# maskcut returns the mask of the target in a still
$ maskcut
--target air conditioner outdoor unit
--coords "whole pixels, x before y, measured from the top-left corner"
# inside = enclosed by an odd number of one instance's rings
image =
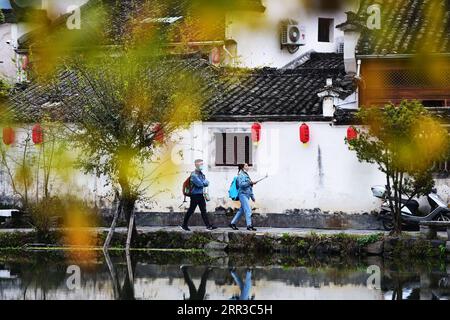
[[[306,44],[306,36],[305,27],[297,24],[286,24],[282,26],[281,35],[281,45],[284,46],[301,46]]]

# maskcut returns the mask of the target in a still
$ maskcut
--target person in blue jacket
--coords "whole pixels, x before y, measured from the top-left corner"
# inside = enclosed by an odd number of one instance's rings
[[[191,231],[188,226],[189,219],[195,211],[198,205],[201,212],[202,218],[208,230],[213,230],[218,228],[210,224],[207,214],[206,207],[206,200],[204,194],[204,189],[209,186],[209,182],[206,178],[203,172],[204,168],[203,161],[199,159],[195,161],[195,171],[191,173],[190,180],[192,186],[191,193],[190,202],[190,206],[185,216],[183,224],[181,228],[186,231]]]
[[[249,169],[249,164],[240,164],[239,167],[237,182],[238,193],[238,197],[241,204],[241,207],[231,222],[230,227],[234,230],[238,230],[237,226],[236,226],[242,215],[245,214],[247,227],[247,230],[252,231],[258,231],[253,227],[251,218],[252,214],[252,210],[250,204],[250,198],[255,203],[255,199],[253,191],[253,186],[257,184],[252,181],[248,173]]]

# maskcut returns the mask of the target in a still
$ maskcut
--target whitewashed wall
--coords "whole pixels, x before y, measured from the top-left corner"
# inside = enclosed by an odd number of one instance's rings
[[[299,128],[302,123],[294,122],[283,123],[273,122],[264,122],[261,143],[254,150],[255,165],[250,174],[255,180],[268,173],[270,178],[254,188],[257,200],[255,206],[260,213],[281,213],[287,210],[320,208],[325,211],[356,213],[366,212],[377,209],[379,202],[372,197],[370,187],[379,184],[384,184],[384,178],[373,165],[359,163],[354,152],[349,151],[344,141],[348,127],[333,127],[328,123],[309,123],[311,134],[311,142],[305,146],[299,142]],[[214,132],[250,132],[251,123],[205,123],[195,125],[188,131],[182,133],[183,142],[171,151],[182,172],[176,180],[172,191],[160,196],[156,199],[157,206],[152,209],[160,212],[172,208],[176,211],[182,200],[180,192],[182,182],[192,168],[193,161],[197,158],[203,158],[207,165],[206,174],[211,183],[209,190],[212,200],[208,205],[209,211],[221,206],[226,208],[238,205],[228,199],[228,188],[237,172],[237,168],[215,167],[215,153]],[[177,158],[179,149],[183,150],[184,158]]]
[[[6,23],[0,25],[0,77],[7,80],[11,83],[20,82],[25,80],[23,73],[22,75],[20,56],[15,53],[18,39],[23,35],[39,27],[39,25],[35,25],[31,23]],[[42,9],[48,10],[47,11],[49,19],[54,19],[67,12],[74,6],[80,6],[89,0],[42,0]],[[9,4],[3,1],[0,5],[6,8],[10,8]]]
[[[305,146],[299,142],[299,122],[264,122],[260,145],[253,149],[254,166],[249,173],[255,180],[269,173],[269,178],[254,188],[257,201],[253,206],[260,213],[282,213],[288,210],[303,209],[319,209],[330,212],[363,213],[379,209],[380,202],[372,196],[370,188],[375,185],[385,185],[385,179],[375,166],[359,162],[354,152],[350,151],[344,141],[348,126],[332,126],[328,123],[315,122],[309,123],[311,134],[311,142]],[[212,200],[208,204],[208,210],[213,211],[219,207],[236,207],[240,205],[228,199],[228,190],[232,180],[238,171],[235,167],[215,167],[215,149],[214,132],[250,132],[251,123],[196,123],[190,129],[177,133],[172,137],[168,147],[163,150],[160,158],[167,162],[159,169],[165,177],[153,183],[147,194],[152,199],[139,204],[139,210],[160,212],[181,211],[186,207],[178,208],[183,201],[181,190],[182,183],[193,169],[193,161],[199,157],[205,160],[207,177],[211,184],[209,191]],[[56,172],[56,179],[52,180],[51,187],[54,193],[66,194],[71,193],[102,206],[101,200],[108,202],[110,192],[105,179],[88,176],[74,170],[61,181],[62,172]],[[443,179],[436,182],[439,193],[446,201],[450,200],[449,180]],[[11,192],[6,174],[2,173],[0,196],[6,196]],[[31,131],[31,127],[18,130],[17,141],[23,139]],[[21,152],[21,146],[17,144],[8,148],[8,154],[17,154]],[[37,151],[36,147],[32,146],[33,151]],[[69,162],[66,169],[70,170]]]
[[[311,50],[319,52],[336,52],[339,43],[344,41],[344,33],[334,27],[334,41],[327,43],[318,41],[318,18],[335,18],[335,26],[346,21],[345,11],[354,9],[353,7],[343,8],[336,12],[318,12],[305,9],[302,1],[282,0],[265,0],[266,11],[264,13],[236,12],[228,14],[227,19],[227,39],[234,39],[237,43],[237,61],[238,66],[251,68],[266,67],[282,67],[303,54]],[[285,19],[294,19],[306,28],[307,45],[303,46],[294,54],[290,54],[286,49],[281,50],[280,45],[279,22]]]
[[[49,190],[51,195],[76,195],[83,199],[92,203],[99,200],[103,194],[106,194],[107,189],[98,187],[104,185],[105,180],[85,175],[72,167],[76,156],[75,152],[67,152],[67,155],[55,154],[54,159],[54,163],[49,182]],[[24,125],[15,128],[15,143],[9,146],[5,146],[1,138],[2,147],[5,151],[11,173],[15,176],[17,164],[22,162],[25,144],[25,140],[31,135],[32,129],[32,125]],[[5,200],[11,199],[12,194],[11,181],[6,168],[0,164],[0,196]],[[39,181],[40,187],[37,194],[38,197],[42,197],[42,184],[44,179],[43,174],[42,167],[38,173],[35,165],[33,166],[32,173],[33,186],[30,188],[29,193],[30,200],[36,199],[36,191],[35,182]],[[28,145],[27,159],[38,156],[42,147],[34,145],[32,141]],[[0,136],[2,135],[3,127],[0,127]],[[42,159],[40,165],[42,166]]]
[[[17,41],[22,35],[34,29],[36,27],[31,24],[20,23],[14,24],[6,23],[0,25],[0,77],[11,83],[23,81],[22,75],[20,55],[16,54],[15,50],[17,47]]]

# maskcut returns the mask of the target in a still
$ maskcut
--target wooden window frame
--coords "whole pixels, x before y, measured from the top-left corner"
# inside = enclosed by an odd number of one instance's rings
[[[240,147],[244,149],[244,160],[250,167],[254,167],[254,162],[253,147],[251,139],[251,133],[247,132],[223,132],[217,133],[216,131],[216,139],[218,136],[222,137],[222,163],[218,163],[217,158],[217,153],[213,156],[215,157],[214,162],[216,168],[227,167],[235,167],[240,164],[238,160],[239,150],[238,138],[237,135],[245,135],[243,145]],[[232,145],[233,151],[234,163],[227,163],[227,140],[230,139],[229,135],[234,136]],[[216,147],[218,146],[217,141],[215,141]]]

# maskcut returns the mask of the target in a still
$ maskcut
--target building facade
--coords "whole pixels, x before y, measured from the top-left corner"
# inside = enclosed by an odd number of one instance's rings
[[[138,204],[140,211],[175,212],[184,210],[181,184],[193,168],[193,161],[198,158],[204,159],[207,167],[205,172],[212,185],[208,190],[212,200],[208,205],[209,211],[234,209],[239,205],[228,198],[228,189],[240,163],[247,162],[252,166],[250,174],[255,180],[268,174],[269,178],[254,188],[257,200],[254,206],[255,211],[264,214],[317,210],[322,212],[367,213],[377,210],[380,204],[372,195],[370,187],[384,184],[385,178],[375,166],[361,163],[344,142],[350,123],[340,121],[337,115],[342,111],[354,111],[363,103],[398,102],[399,97],[444,102],[440,107],[448,106],[448,88],[439,88],[429,98],[424,96],[428,91],[420,83],[404,92],[398,88],[376,87],[377,81],[370,72],[371,68],[385,76],[385,69],[380,65],[399,66],[403,65],[380,54],[374,60],[360,50],[375,42],[375,35],[380,37],[379,44],[386,44],[386,33],[367,29],[367,4],[364,0],[354,11],[346,15],[347,7],[328,8],[301,6],[299,1],[283,1],[267,0],[233,10],[225,14],[224,39],[192,40],[192,45],[200,49],[200,59],[207,59],[216,66],[238,67],[238,76],[233,75],[233,81],[227,81],[233,71],[226,70],[218,75],[223,88],[221,98],[213,99],[205,107],[213,111],[206,121],[193,124],[190,129],[176,133],[162,152],[171,162],[171,179],[158,184],[148,193],[151,201]],[[104,198],[109,190],[103,188],[104,179],[78,175],[71,183],[97,202]],[[446,201],[450,197],[446,178],[437,181],[440,193]],[[307,125],[311,136],[306,143],[300,141],[300,127]],[[252,134],[252,127],[256,122],[261,126],[260,139],[256,142]],[[38,91],[33,84],[20,95],[32,97]],[[398,6],[403,13],[418,9],[399,1]],[[415,30],[404,29],[403,40],[415,36]],[[34,109],[49,105],[51,101],[44,97],[40,106],[32,105]],[[283,30],[294,33],[292,39],[283,39]],[[443,29],[443,39],[450,39],[450,30]],[[450,9],[444,6],[444,17],[449,17]],[[384,1],[378,1],[383,13]],[[250,68],[243,73],[241,67]],[[444,48],[443,55],[450,51]],[[386,6],[393,3],[386,0]],[[393,11],[386,7],[386,12]]]

